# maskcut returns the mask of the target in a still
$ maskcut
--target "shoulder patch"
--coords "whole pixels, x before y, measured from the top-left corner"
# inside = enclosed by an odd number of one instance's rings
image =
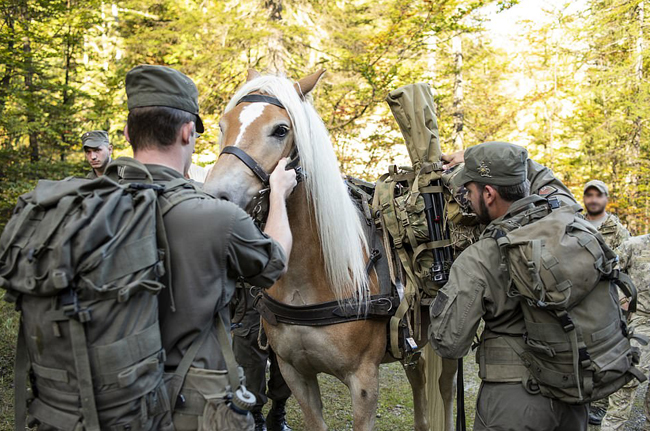
[[[443,292],[439,291],[434,302],[431,307],[431,316],[435,318],[439,316],[443,311],[448,300],[448,296]]]
[[[538,195],[542,197],[546,197],[550,196],[556,192],[557,192],[557,188],[548,185],[543,187],[537,192]]]

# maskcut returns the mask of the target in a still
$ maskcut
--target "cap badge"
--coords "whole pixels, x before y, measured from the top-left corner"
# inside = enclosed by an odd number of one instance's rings
[[[478,167],[477,170],[478,174],[483,177],[492,177],[490,173],[490,168],[486,165],[485,161],[482,161]]]

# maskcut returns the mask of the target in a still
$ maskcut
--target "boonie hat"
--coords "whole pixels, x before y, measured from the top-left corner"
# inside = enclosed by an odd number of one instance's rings
[[[599,180],[592,180],[587,183],[586,184],[584,188],[583,194],[587,192],[588,189],[592,187],[596,189],[600,192],[608,196],[608,189],[607,185],[603,182]]]
[[[108,146],[110,145],[108,133],[102,130],[92,130],[94,131],[89,131],[83,134],[81,138],[83,148],[98,148],[102,146]]]
[[[470,182],[474,182],[499,186],[509,186],[523,183],[527,178],[527,172],[526,163],[528,156],[527,150],[520,146],[505,142],[487,142],[465,149],[464,158],[465,164],[455,176],[454,183],[458,185],[464,185]]]

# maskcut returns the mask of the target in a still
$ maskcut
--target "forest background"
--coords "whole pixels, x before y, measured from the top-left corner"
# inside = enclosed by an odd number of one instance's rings
[[[648,233],[650,227],[649,98],[650,47],[648,25],[650,9],[644,0],[293,0],[129,0],[112,2],[96,0],[0,0],[0,228],[5,225],[18,196],[32,188],[39,178],[59,179],[69,175],[83,175],[87,170],[81,149],[80,134],[92,129],[107,129],[117,155],[130,153],[122,132],[127,116],[124,74],[137,64],[163,64],[182,70],[197,83],[206,133],[199,138],[195,164],[213,164],[219,136],[217,122],[229,98],[244,81],[248,67],[264,72],[280,72],[295,80],[323,67],[328,73],[314,93],[315,104],[329,130],[344,173],[374,181],[392,163],[409,163],[401,136],[384,100],[390,91],[402,85],[422,81],[430,82],[435,93],[443,151],[448,152],[491,140],[507,140],[527,147],[533,159],[550,167],[580,198],[584,182],[598,177],[610,186],[610,211],[615,212],[634,234]],[[3,400],[0,421],[12,410],[9,394],[16,319],[7,316],[0,323],[0,396]],[[496,36],[494,22],[509,11],[535,3],[541,5],[533,19],[519,23],[517,32],[505,38]]]

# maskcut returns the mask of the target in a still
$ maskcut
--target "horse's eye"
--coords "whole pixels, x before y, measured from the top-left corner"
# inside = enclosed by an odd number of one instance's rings
[[[286,137],[289,132],[289,128],[285,125],[280,125],[276,127],[275,127],[272,133],[272,136],[278,138],[282,138]]]

